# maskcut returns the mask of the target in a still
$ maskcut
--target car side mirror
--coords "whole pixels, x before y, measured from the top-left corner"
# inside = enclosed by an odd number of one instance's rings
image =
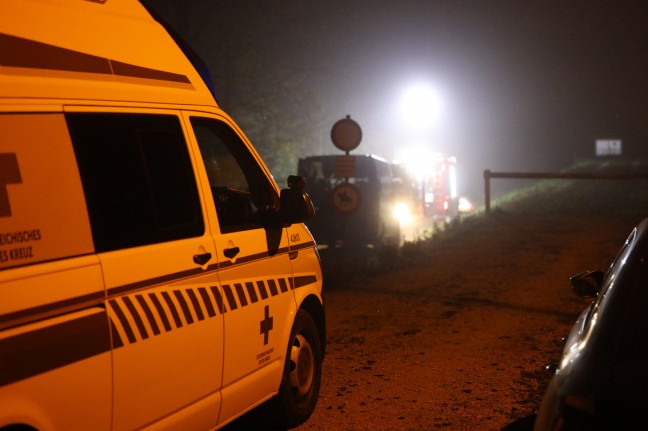
[[[284,226],[288,226],[294,223],[301,223],[311,218],[315,212],[313,204],[308,195],[303,191],[306,184],[304,177],[291,175],[287,181],[289,189],[282,189],[280,195],[280,220]]]
[[[605,275],[602,271],[594,270],[596,271],[586,271],[575,275],[570,278],[571,287],[573,292],[580,297],[586,299],[591,299],[596,297],[602,286]]]

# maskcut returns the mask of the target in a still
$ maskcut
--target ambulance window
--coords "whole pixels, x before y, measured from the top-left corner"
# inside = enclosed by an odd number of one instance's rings
[[[190,159],[178,117],[167,115],[73,113],[66,116],[77,159],[87,203],[96,252],[114,250],[198,236],[205,232],[196,184]]]
[[[202,117],[192,117],[191,122],[200,150],[210,184],[221,231],[225,233],[261,227],[263,213],[267,211],[274,211],[278,206],[278,197],[268,178],[242,140],[232,128],[226,124],[216,120]]]

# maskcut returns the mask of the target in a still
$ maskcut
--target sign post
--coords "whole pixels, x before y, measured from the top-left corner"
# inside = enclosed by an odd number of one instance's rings
[[[345,152],[345,156],[337,156],[335,164],[335,176],[344,178],[344,182],[335,187],[331,192],[331,199],[335,210],[342,214],[343,234],[345,246],[348,242],[346,227],[346,217],[358,208],[361,200],[361,196],[359,190],[353,184],[349,183],[349,177],[356,177],[356,167],[355,158],[349,155],[350,152],[358,147],[362,139],[362,131],[358,123],[352,119],[348,114],[345,118],[340,120],[335,123],[331,130],[331,139],[335,147]]]

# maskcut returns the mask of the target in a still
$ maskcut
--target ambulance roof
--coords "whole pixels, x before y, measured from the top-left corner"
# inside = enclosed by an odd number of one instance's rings
[[[3,0],[0,18],[0,98],[92,100],[216,106],[216,102],[206,85],[182,51],[162,26],[154,20],[138,0]]]

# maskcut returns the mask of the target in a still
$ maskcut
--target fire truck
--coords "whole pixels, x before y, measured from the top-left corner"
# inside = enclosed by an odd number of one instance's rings
[[[437,154],[431,162],[430,169],[420,178],[424,207],[424,215],[427,217],[436,217],[450,219],[456,217],[459,213],[459,197],[457,189],[457,162],[455,157]]]

